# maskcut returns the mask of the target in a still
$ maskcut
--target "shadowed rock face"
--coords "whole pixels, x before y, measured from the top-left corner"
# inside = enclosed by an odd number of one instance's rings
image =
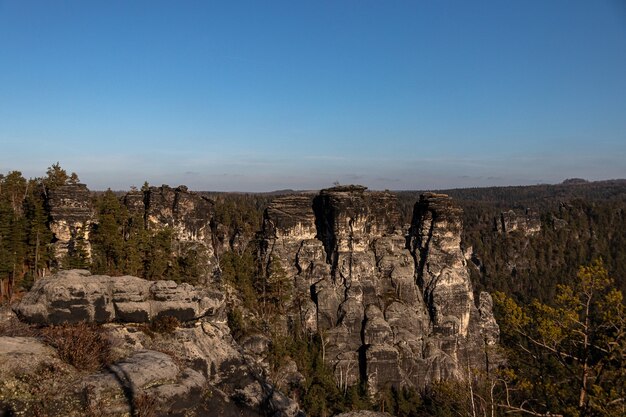
[[[485,365],[485,344],[497,343],[498,327],[491,313],[491,298],[481,294],[479,310],[474,301],[472,287],[460,245],[461,211],[447,195],[425,193],[416,204],[410,230],[403,230],[399,224],[395,196],[386,192],[366,192],[365,187],[349,186],[324,190],[312,201],[306,197],[289,197],[276,199],[266,211],[263,232],[266,259],[277,256],[294,281],[294,298],[298,302],[288,320],[310,330],[322,332],[326,341],[326,360],[333,366],[340,385],[349,385],[366,380],[372,394],[385,385],[422,387],[430,381],[448,377],[463,378],[469,365],[479,368]]]
[[[28,292],[14,309],[21,319],[31,323],[44,324],[77,323],[83,321],[103,323],[116,321],[127,322],[148,322],[153,319],[165,315],[173,316],[182,321],[187,321],[206,316],[217,316],[223,309],[224,295],[217,291],[197,289],[188,284],[177,284],[173,281],[149,281],[132,276],[112,277],[104,275],[90,275],[89,271],[79,270],[60,271],[55,275],[37,281],[30,292]]]
[[[85,253],[89,258],[91,253],[91,246],[89,242],[89,232],[94,219],[94,211],[91,203],[90,194],[85,184],[67,184],[49,191],[47,202],[50,214],[50,229],[54,236],[54,246],[56,259],[60,261],[69,251],[76,249],[76,245],[80,242]]]

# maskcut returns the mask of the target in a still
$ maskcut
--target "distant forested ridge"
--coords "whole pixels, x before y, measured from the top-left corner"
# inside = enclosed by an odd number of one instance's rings
[[[468,369],[467,379],[444,379],[421,390],[389,384],[372,396],[366,384],[337,382],[336,373],[327,362],[328,335],[321,331],[308,333],[303,326],[285,321],[287,305],[306,307],[307,298],[293,299],[295,283],[286,271],[298,267],[267,251],[273,228],[282,221],[290,224],[279,230],[294,230],[315,240],[323,240],[314,213],[314,194],[285,191],[273,193],[237,193],[193,192],[184,187],[152,186],[147,183],[127,191],[89,191],[75,173],[67,173],[57,162],[41,178],[27,179],[17,170],[0,175],[0,304],[15,301],[39,279],[61,269],[82,268],[110,276],[132,275],[152,280],[170,280],[218,289],[226,294],[224,306],[230,333],[242,346],[267,343],[261,350],[270,380],[277,380],[288,363],[301,377],[280,388],[298,401],[310,416],[324,416],[354,409],[390,411],[397,416],[504,415],[508,413],[581,415],[623,415],[626,389],[626,311],[622,295],[626,287],[626,180],[589,182],[576,178],[552,185],[437,190],[452,197],[453,201],[433,193],[430,198],[448,202],[455,222],[462,216],[461,253],[456,242],[458,259],[465,259],[475,289],[474,302],[491,309],[491,298],[480,297],[480,290],[492,293],[503,353],[485,350],[486,369]],[[404,226],[392,243],[402,249],[422,191],[396,191],[374,206],[384,220],[388,214]],[[334,193],[347,192],[344,203],[349,205],[352,193],[367,194],[364,186],[335,187]],[[275,225],[265,212],[271,201],[280,196],[290,196],[271,208]],[[382,298],[390,302],[401,295],[391,292]],[[308,216],[309,229],[298,219]],[[374,324],[378,310],[369,310]],[[329,209],[328,218],[338,213]],[[373,224],[361,224],[365,231]]]
[[[626,180],[609,180],[596,182],[566,181],[562,184],[552,185],[456,189],[440,191],[454,197],[464,210],[463,246],[470,252],[473,280],[480,288],[490,291],[498,290],[512,294],[521,300],[526,301],[537,298],[547,301],[554,297],[557,284],[563,283],[575,276],[579,265],[587,264],[600,257],[622,291],[626,289]],[[398,192],[403,217],[408,218],[414,200],[419,192]],[[502,230],[502,220],[507,218],[512,209],[520,227],[514,230]],[[527,218],[540,224],[540,230],[528,230]]]
[[[259,194],[197,192],[210,205],[211,243],[207,245],[184,244],[174,239],[172,225],[156,229],[146,224],[146,211],[134,212],[128,203],[129,195],[136,195],[142,204],[151,187],[146,183],[142,189],[129,192],[91,192],[90,203],[93,216],[85,226],[90,230],[72,230],[73,240],[64,248],[52,231],[51,195],[60,187],[79,183],[78,174],[65,172],[58,163],[49,167],[44,177],[26,180],[18,170],[0,175],[0,299],[6,299],[16,291],[29,288],[34,280],[57,268],[82,267],[109,274],[133,274],[141,277],[196,281],[214,272],[200,264],[203,257],[233,250],[241,254],[260,229],[264,210],[277,195],[296,193],[291,190]],[[503,291],[521,300],[536,298],[548,300],[553,297],[556,286],[575,274],[579,266],[601,257],[621,289],[626,289],[626,180],[590,182],[574,179],[557,185],[547,185],[437,190],[452,196],[463,209],[463,228],[462,241],[477,290]],[[422,191],[398,191],[398,209],[405,224],[409,223],[414,204]],[[502,227],[508,222],[514,226],[512,231]]]

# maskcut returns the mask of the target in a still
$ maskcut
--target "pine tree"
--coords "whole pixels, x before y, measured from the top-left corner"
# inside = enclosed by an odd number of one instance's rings
[[[120,202],[113,192],[109,189],[99,198],[96,204],[97,208],[98,219],[91,236],[91,240],[93,244],[93,249],[94,269],[98,272],[105,273],[113,275],[124,272],[124,259],[126,246],[124,240],[124,227],[127,221],[127,210]]]
[[[40,189],[40,184],[33,180],[32,182],[31,191],[24,202],[24,210],[27,221],[27,233],[28,255],[27,261],[31,276],[33,281],[42,276],[44,270],[48,268],[49,263],[53,258],[50,252],[50,243],[52,239],[52,234],[47,225],[48,216],[45,210],[43,198],[37,190]]]
[[[60,186],[67,184],[70,178],[65,170],[61,168],[59,162],[57,162],[47,169],[46,174],[47,175],[43,180],[46,190],[49,190],[57,188]]]
[[[523,393],[523,405],[515,405],[509,402],[503,406],[512,412],[528,411],[548,413],[562,413],[566,415],[623,415],[626,398],[626,312],[621,291],[616,289],[601,261],[580,268],[576,279],[567,285],[559,285],[554,305],[548,305],[535,301],[528,307],[523,307],[502,293],[496,293],[495,298],[501,317],[499,321],[504,343],[512,347],[514,353],[510,357],[515,374],[506,387]]]

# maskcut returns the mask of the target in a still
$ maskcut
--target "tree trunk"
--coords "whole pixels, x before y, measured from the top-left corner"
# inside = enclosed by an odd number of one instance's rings
[[[38,230],[36,236],[35,257],[35,273],[33,277],[34,282],[36,282],[36,281],[39,276],[39,232]]]

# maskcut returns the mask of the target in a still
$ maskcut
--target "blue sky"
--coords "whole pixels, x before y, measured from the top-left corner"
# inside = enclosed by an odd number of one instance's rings
[[[626,177],[626,4],[623,0],[573,1],[221,1],[52,1],[0,0],[0,173],[18,169],[28,176],[41,176],[54,161],[77,174],[91,189],[124,189],[147,181],[153,184],[186,184],[194,190],[264,191],[284,188],[315,189],[339,183],[359,183],[374,189],[412,189],[552,183],[571,177],[602,179]]]

